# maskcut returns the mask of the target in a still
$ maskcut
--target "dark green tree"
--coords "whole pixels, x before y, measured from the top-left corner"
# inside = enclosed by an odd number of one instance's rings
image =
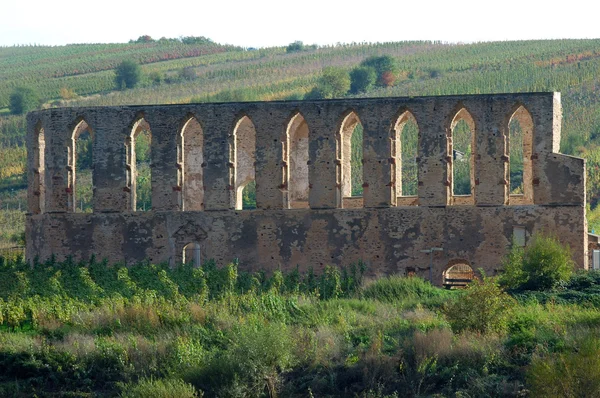
[[[398,67],[395,58],[388,55],[382,56],[376,56],[370,57],[361,62],[361,66],[366,67],[370,67],[374,68],[377,74],[377,85],[384,86],[389,85],[388,83],[390,80],[390,75],[394,76],[397,72]]]
[[[372,67],[357,67],[350,72],[350,76],[351,82],[350,92],[354,94],[363,93],[369,90],[376,82],[377,78],[377,74],[376,70]]]
[[[319,79],[315,88],[304,97],[307,99],[323,99],[340,98],[347,94],[350,89],[350,77],[348,72],[342,68],[332,67],[328,67],[323,70],[322,76]]]
[[[298,52],[304,50],[304,45],[302,41],[296,41],[292,43],[291,43],[286,47],[286,51],[287,53]]]
[[[142,76],[142,72],[140,66],[136,62],[129,60],[125,60],[118,65],[115,71],[115,82],[117,89],[133,88],[138,84]]]
[[[37,92],[33,88],[27,87],[17,87],[11,94],[9,100],[9,108],[12,113],[17,115],[29,112],[29,111],[37,109],[40,105],[41,101]]]

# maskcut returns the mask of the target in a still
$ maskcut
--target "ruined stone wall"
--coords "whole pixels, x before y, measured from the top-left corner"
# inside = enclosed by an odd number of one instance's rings
[[[246,269],[342,265],[363,259],[375,274],[429,269],[429,255],[420,251],[434,247],[445,249],[433,256],[435,281],[441,282],[441,273],[457,259],[493,274],[510,245],[515,227],[525,229],[527,238],[540,229],[553,232],[570,245],[578,267],[588,268],[588,248],[585,209],[585,160],[559,154],[561,111],[559,93],[514,94],[306,101],[51,109],[28,114],[28,177],[27,258],[71,255],[78,260],[95,254],[112,262],[159,261],[181,262],[185,245],[198,242],[202,259],[214,258],[222,263],[237,258]],[[142,120],[152,132],[152,212],[133,211],[129,181],[132,177],[127,141]],[[69,204],[73,199],[73,143],[81,120],[94,132],[93,160],[94,214],[73,213]],[[396,148],[401,149],[396,128],[408,117],[419,125],[418,194],[416,198],[400,197]],[[471,196],[453,195],[453,127],[462,117],[473,129]],[[526,125],[524,194],[510,195],[509,122],[516,116]],[[363,198],[349,197],[348,129],[357,122],[363,125]],[[241,189],[250,180],[256,180],[256,210],[239,210]]]

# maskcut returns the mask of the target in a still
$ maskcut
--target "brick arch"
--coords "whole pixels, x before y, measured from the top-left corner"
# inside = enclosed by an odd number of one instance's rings
[[[129,127],[129,133],[125,141],[127,165],[126,163],[127,175],[126,189],[130,195],[130,209],[133,211],[140,211],[137,207],[138,187],[138,175],[137,164],[136,141],[141,133],[145,131],[149,134],[150,166],[150,194],[152,199],[152,143],[153,139],[150,125],[147,121],[144,113],[140,112],[135,117]]]
[[[521,103],[517,103],[511,109],[503,127],[505,141],[506,143],[505,159],[508,159],[508,168],[505,179],[508,181],[508,204],[514,204],[518,205],[529,204],[533,204],[534,200],[533,180],[535,178],[533,170],[533,147],[535,128],[532,116],[530,112],[525,105]],[[512,121],[517,121],[521,132],[520,137],[512,133],[511,126]],[[514,189],[513,181],[511,181],[511,174],[516,177],[521,179],[520,189]],[[523,162],[519,172],[516,169],[513,174],[510,169],[519,162]],[[512,139],[520,139],[516,146],[513,144]],[[518,153],[511,153],[511,151]]]
[[[297,110],[292,112],[285,125],[285,133],[283,139],[283,174],[284,178],[283,185],[287,191],[284,208],[308,208],[309,190],[309,139],[310,131],[304,115]]]
[[[204,158],[205,136],[202,124],[195,115],[189,113],[182,121],[177,138],[177,184],[178,202],[181,210],[186,211],[199,211],[204,210],[204,172],[205,162]]]
[[[398,112],[393,120],[390,134],[390,138],[392,142],[391,149],[392,152],[390,158],[394,161],[392,166],[393,198],[398,206],[405,205],[413,205],[418,203],[418,192],[405,192],[403,189],[403,175],[408,174],[414,174],[416,189],[418,189],[418,169],[417,165],[418,153],[418,148],[420,147],[421,137],[420,129],[417,121],[413,113],[408,109],[403,109]],[[417,129],[416,146],[414,156],[409,159],[402,160],[408,152],[404,153],[402,134],[407,123],[414,123]]]
[[[476,278],[470,262],[464,259],[453,259],[447,263],[447,264],[442,275],[443,279],[443,285],[449,288],[466,286],[469,282]]]
[[[235,120],[231,136],[233,142],[230,142],[230,153],[229,158],[232,171],[230,178],[234,197],[233,201],[235,209],[241,210],[243,207],[242,193],[245,188],[250,182],[255,181],[256,143],[256,128],[250,117],[244,112],[240,112]]]
[[[446,160],[448,165],[447,170],[449,193],[450,204],[472,205],[475,204],[476,189],[475,170],[475,163],[477,127],[474,119],[470,111],[461,102],[452,114],[447,129],[447,151]],[[461,193],[456,190],[456,183],[457,173],[462,162],[468,162],[469,174],[469,180],[470,194],[465,194]],[[470,137],[468,142],[461,143],[457,142],[455,131],[460,121],[466,122],[470,132]],[[470,154],[467,150],[470,149]],[[463,144],[461,148],[460,144]]]
[[[92,160],[95,144],[95,134],[94,130],[86,120],[84,116],[78,116],[70,126],[71,135],[67,145],[67,150],[68,154],[67,161],[67,186],[66,190],[67,194],[67,202],[69,211],[74,212],[78,211],[77,202],[77,142],[84,133],[88,133],[92,144]],[[92,162],[91,190],[93,195],[95,183],[94,183],[93,160]],[[92,212],[93,210],[93,197],[92,199]]]
[[[355,127],[360,124],[362,126],[359,115],[355,109],[348,109],[341,114],[336,132],[336,182],[338,202],[338,207],[344,208],[355,207],[363,207],[362,198],[352,198],[352,169],[351,165],[352,155],[352,147],[351,143]],[[362,158],[360,163],[362,166]],[[361,147],[363,149],[364,143]]]
[[[45,202],[46,184],[45,180],[46,172],[46,142],[45,131],[41,120],[38,120],[34,127],[33,154],[33,163],[30,172],[33,176],[32,193],[30,203],[30,209],[31,213],[36,214],[45,213]]]

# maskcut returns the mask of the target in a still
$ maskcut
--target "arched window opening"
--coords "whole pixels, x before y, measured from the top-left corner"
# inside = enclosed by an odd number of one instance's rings
[[[509,121],[508,128],[509,134],[508,138],[509,160],[509,187],[510,203],[515,204],[529,204],[533,202],[532,181],[532,163],[531,159],[532,155],[533,139],[533,121],[528,111],[521,105],[513,114]]]
[[[200,244],[196,242],[193,242],[186,245],[183,250],[183,264],[191,264],[197,268],[201,266],[201,249]]]
[[[178,184],[181,189],[181,209],[185,211],[199,211],[204,210],[204,191],[203,168],[204,157],[203,156],[204,136],[202,128],[200,124],[196,119],[192,117],[185,123],[180,136],[180,144],[178,150]]]
[[[343,208],[363,207],[363,201],[362,197],[363,191],[363,127],[356,113],[350,112],[343,120],[337,136],[337,157],[338,161],[337,184],[339,191],[338,196],[340,200],[338,205]]]
[[[450,163],[452,185],[452,192],[455,204],[473,204],[475,180],[474,160],[475,144],[475,125],[473,119],[467,110],[462,108],[455,116],[452,122],[451,129],[451,139],[448,140],[448,155]]]
[[[234,157],[235,183],[235,209],[241,210],[244,209],[256,208],[256,202],[255,167],[256,157],[255,159],[256,143],[256,130],[251,120],[247,116],[243,116],[237,123],[234,130],[235,144]]]
[[[151,151],[152,137],[150,127],[144,118],[140,118],[132,127],[131,134],[126,143],[128,159],[127,165],[128,171],[128,179],[127,183],[131,197],[131,205],[133,211],[149,211],[152,207],[152,180],[151,165],[152,155]]]
[[[81,120],[76,126],[72,135],[72,144],[69,153],[69,207],[72,211],[79,212],[93,212],[93,192],[94,188],[93,177],[93,157],[94,133],[85,120]]]
[[[475,277],[473,270],[470,265],[466,262],[462,261],[458,261],[453,263],[443,274],[443,286],[449,289],[463,288],[467,286]]]
[[[309,155],[309,131],[308,126],[303,116],[298,112],[289,122],[287,130],[284,154],[287,166],[283,173],[287,173],[288,205],[289,208],[308,208],[309,192],[309,171],[308,167]]]
[[[418,167],[417,162],[419,142],[419,130],[416,120],[410,111],[405,111],[398,119],[394,128],[392,151],[392,157],[395,161],[395,174],[394,185],[396,192],[398,206],[399,205],[415,204],[415,200],[403,200],[416,197],[418,193]]]
[[[38,123],[35,128],[35,133],[33,153],[33,193],[35,199],[32,210],[33,214],[37,214],[44,213],[45,209],[45,137],[44,130],[41,126],[41,123]]]

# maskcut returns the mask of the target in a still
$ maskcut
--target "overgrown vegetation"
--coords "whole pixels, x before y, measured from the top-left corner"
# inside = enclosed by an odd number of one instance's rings
[[[210,396],[221,397],[272,396],[441,397],[472,396],[518,397],[529,396],[597,396],[600,369],[597,365],[600,342],[600,272],[574,274],[559,290],[532,291],[511,296],[504,292],[493,278],[483,278],[462,291],[442,290],[417,277],[392,276],[368,281],[368,268],[363,262],[342,268],[326,267],[317,273],[313,269],[250,273],[242,271],[235,262],[219,268],[212,260],[197,268],[185,263],[174,267],[142,263],[127,267],[90,260],[79,265],[69,260],[26,263],[19,258],[0,260],[0,396],[70,396],[181,397]],[[546,245],[535,249],[544,256],[554,253],[552,246]]]

